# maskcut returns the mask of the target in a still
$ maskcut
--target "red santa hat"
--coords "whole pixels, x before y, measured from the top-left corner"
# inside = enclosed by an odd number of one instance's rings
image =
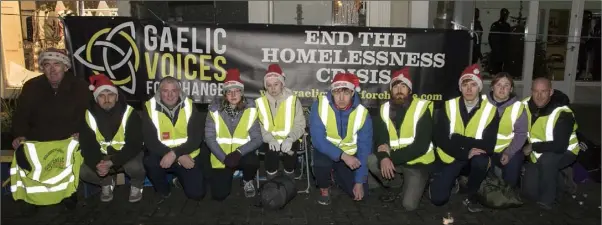
[[[332,91],[333,90],[341,88],[347,88],[351,90],[353,90],[357,92],[361,91],[359,79],[357,76],[351,73],[339,73],[335,75],[335,76],[330,87]]]
[[[390,84],[390,88],[392,88],[394,83],[397,81],[401,81],[402,82],[410,89],[412,89],[412,83],[411,78],[408,67],[405,67],[399,70],[395,71],[394,70]]]
[[[267,86],[267,80],[270,79],[276,79],[282,83],[284,86],[285,84],[286,75],[282,72],[282,71],[281,67],[277,64],[271,64],[269,66],[265,76],[264,77],[264,86]]]
[[[64,64],[67,68],[68,70],[71,66],[71,61],[68,55],[66,50],[62,49],[51,48],[47,49],[41,53],[40,54],[38,58],[38,63],[41,69],[42,67],[43,69],[43,64],[45,60],[56,60]]]
[[[118,90],[117,89],[112,82],[106,75],[102,74],[99,74],[95,75],[89,76],[89,80],[90,82],[89,89],[94,92],[93,93],[94,98],[96,101],[96,99],[100,93],[106,90],[110,91],[116,94],[118,94]]]
[[[233,88],[239,88],[242,92],[244,89],[244,85],[240,77],[240,73],[238,69],[228,69],[227,72],[226,77],[224,81],[223,91],[225,92]]]
[[[469,66],[463,71],[461,76],[459,80],[459,85],[460,89],[464,80],[469,79],[473,80],[478,83],[479,91],[481,91],[483,87],[483,84],[480,71],[479,66],[478,64],[474,64]]]

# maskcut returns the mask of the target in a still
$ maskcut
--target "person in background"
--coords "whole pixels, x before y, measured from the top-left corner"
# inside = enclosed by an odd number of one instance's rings
[[[26,203],[21,211],[26,214],[35,213],[37,206],[57,204],[62,201],[68,209],[75,209],[77,201],[76,191],[79,184],[70,179],[78,176],[80,165],[75,162],[82,158],[77,148],[78,127],[84,120],[84,113],[92,96],[85,81],[67,72],[71,66],[71,59],[65,50],[51,48],[45,50],[39,55],[38,62],[43,74],[25,82],[18,99],[18,103],[12,122],[12,134],[16,137],[11,144],[16,151],[11,168],[11,191],[15,200],[22,200]],[[53,181],[56,186],[68,184],[62,191],[48,192],[27,193],[26,188],[42,185],[40,177],[55,177],[57,182]],[[66,170],[71,170],[70,176],[56,177],[61,174],[65,174]],[[50,166],[49,162],[67,162],[63,165],[55,164]],[[51,151],[58,148],[62,151]],[[50,188],[54,185],[43,185]]]
[[[492,155],[495,147],[499,121],[499,117],[495,107],[485,95],[481,96],[482,82],[479,68],[477,64],[473,64],[464,70],[459,80],[459,85],[461,96],[445,101],[445,107],[437,114],[434,136],[438,154],[444,165],[439,174],[431,183],[429,192],[431,201],[434,205],[440,206],[448,202],[453,185],[465,166],[471,167],[465,192],[469,195],[463,202],[469,212],[479,212],[483,210],[476,198],[477,192],[491,165],[490,155]]]
[[[556,199],[557,189],[557,180],[559,171],[573,164],[579,151],[579,146],[576,133],[577,127],[573,112],[564,101],[553,94],[552,81],[545,77],[541,77],[534,80],[531,88],[532,92],[532,96],[527,98],[523,101],[527,115],[529,127],[529,144],[525,148],[527,155],[529,155],[530,162],[525,165],[525,173],[523,185],[527,197],[537,202],[540,207],[544,209],[552,209]]]
[[[107,76],[103,74],[97,74],[89,77],[95,101],[91,101],[89,108],[86,112],[85,117],[86,123],[82,123],[79,140],[82,155],[84,159],[84,164],[81,168],[81,179],[90,183],[101,186],[101,193],[100,198],[102,202],[110,202],[113,198],[113,191],[115,187],[115,173],[123,169],[130,179],[130,186],[129,202],[139,202],[142,198],[143,185],[146,175],[143,163],[143,143],[141,119],[133,107],[128,105],[124,96],[119,94],[118,90]]]
[[[289,177],[294,178],[294,172],[297,161],[296,151],[291,147],[299,145],[299,140],[305,132],[306,124],[302,106],[300,102],[290,89],[285,87],[285,75],[279,65],[273,64],[268,67],[268,70],[264,78],[264,84],[267,94],[262,94],[261,97],[255,100],[255,104],[257,107],[261,130],[264,144],[265,158],[265,163],[268,180],[277,176],[280,159],[282,159],[284,168],[284,174]]]
[[[348,73],[340,73],[335,75],[328,93],[319,97],[312,105],[310,115],[310,132],[312,143],[315,148],[314,156],[314,172],[320,192],[318,203],[322,205],[327,205],[331,203],[329,186],[331,181],[331,171],[334,171],[334,180],[342,190],[355,200],[359,201],[363,199],[368,189],[367,181],[368,171],[367,159],[371,151],[373,142],[372,121],[368,114],[368,110],[360,103],[359,90],[359,80],[356,75]]]
[[[389,186],[390,190],[379,199],[384,202],[393,202],[402,192],[402,206],[409,211],[413,211],[418,207],[428,179],[430,166],[435,160],[435,155],[432,143],[433,109],[433,102],[412,97],[412,80],[407,66],[406,67],[393,73],[390,87],[391,99],[380,106],[379,116],[374,116],[374,140],[376,152],[368,157],[368,165],[371,173],[377,177],[385,186]]]
[[[219,201],[226,199],[229,195],[231,190],[234,170],[241,169],[243,172],[244,193],[247,198],[256,196],[256,189],[254,183],[254,178],[259,167],[259,158],[255,151],[262,145],[261,129],[257,118],[257,110],[253,101],[244,97],[244,85],[240,77],[240,73],[238,69],[228,69],[223,88],[225,98],[222,99],[218,98],[209,107],[209,114],[207,117],[205,127],[205,139],[211,153],[210,158],[210,163],[212,168],[210,186],[213,199]]]
[[[503,72],[498,74],[492,79],[491,86],[492,91],[488,95],[488,100],[497,107],[497,112],[500,119],[497,141],[494,150],[495,153],[492,158],[495,165],[502,169],[502,176],[506,183],[513,187],[518,187],[518,184],[524,159],[524,154],[521,150],[527,139],[528,133],[528,125],[526,113],[522,103],[513,92],[514,84],[512,77],[507,73]]]
[[[148,177],[159,196],[157,204],[161,204],[165,200],[171,196],[170,186],[167,180],[167,173],[174,173],[177,179],[183,188],[185,195],[190,199],[199,201],[204,197],[205,192],[201,161],[198,157],[203,139],[202,116],[193,104],[192,100],[185,95],[180,82],[176,78],[167,76],[160,81],[158,90],[152,98],[145,103],[142,115],[142,128],[144,143],[148,151],[143,160]]]

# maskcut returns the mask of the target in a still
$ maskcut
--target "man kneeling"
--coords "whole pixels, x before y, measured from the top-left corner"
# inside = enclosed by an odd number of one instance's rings
[[[435,159],[433,147],[431,140],[433,122],[432,118],[433,108],[432,102],[412,97],[411,91],[412,85],[408,67],[393,73],[391,84],[391,99],[380,107],[379,115],[374,117],[374,132],[379,135],[374,136],[377,152],[369,157],[368,164],[371,173],[381,180],[384,186],[388,186],[391,190],[380,198],[382,202],[392,202],[403,192],[403,207],[409,211],[415,210],[419,204],[429,176],[429,166]],[[400,175],[403,174],[403,184]]]
[[[142,146],[141,121],[139,116],[132,107],[127,104],[123,95],[119,95],[118,90],[104,74],[90,76],[91,86],[94,90],[93,94],[95,100],[91,104],[85,115],[86,121],[80,129],[80,145],[85,165],[81,167],[81,179],[90,183],[102,186],[101,201],[108,202],[112,200],[115,183],[114,175],[122,168],[130,178],[131,184],[129,202],[139,202],[142,198],[142,191],[145,174],[142,158]]]

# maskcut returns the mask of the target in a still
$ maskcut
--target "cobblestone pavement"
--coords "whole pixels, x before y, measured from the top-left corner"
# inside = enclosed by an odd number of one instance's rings
[[[134,204],[127,202],[128,185],[116,187],[114,200],[109,203],[101,203],[97,194],[84,199],[81,195],[77,208],[69,212],[61,205],[40,208],[35,215],[26,217],[20,215],[18,206],[9,195],[2,196],[2,224],[60,224],[65,225],[74,224],[137,224],[141,225],[162,224],[319,224],[442,224],[442,217],[451,212],[456,224],[501,224],[505,225],[516,224],[600,224],[600,183],[580,184],[578,193],[575,199],[570,196],[562,197],[560,206],[550,211],[544,211],[530,203],[519,208],[504,210],[487,210],[481,213],[468,213],[461,203],[462,196],[456,195],[452,196],[451,202],[441,208],[432,205],[424,198],[419,209],[413,212],[404,211],[399,200],[391,204],[380,203],[377,197],[380,193],[378,189],[370,191],[370,196],[363,202],[354,202],[339,191],[333,191],[333,203],[329,206],[318,205],[314,200],[317,194],[315,190],[309,194],[300,194],[288,205],[280,211],[265,210],[254,206],[251,200],[245,199],[240,186],[234,185],[232,195],[223,202],[216,202],[207,197],[200,202],[187,200],[180,189],[174,189],[171,198],[159,205],[154,204],[156,200],[152,188],[145,188],[143,201]],[[583,205],[578,204],[581,200]]]

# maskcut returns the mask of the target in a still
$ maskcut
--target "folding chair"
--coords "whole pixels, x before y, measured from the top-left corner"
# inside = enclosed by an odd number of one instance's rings
[[[304,133],[301,139],[299,140],[300,144],[300,148],[296,151],[298,159],[300,159],[301,163],[301,167],[299,168],[300,174],[294,178],[295,180],[299,180],[303,179],[303,175],[305,174],[307,179],[306,178],[307,183],[306,188],[298,191],[298,193],[310,193],[311,182],[310,171],[310,166],[309,159],[310,155],[308,140],[308,134]],[[256,175],[256,179],[257,187],[259,187],[261,181],[267,180],[266,176],[260,177],[259,174],[259,169]],[[265,155],[265,153],[258,150],[257,153],[259,155]]]

